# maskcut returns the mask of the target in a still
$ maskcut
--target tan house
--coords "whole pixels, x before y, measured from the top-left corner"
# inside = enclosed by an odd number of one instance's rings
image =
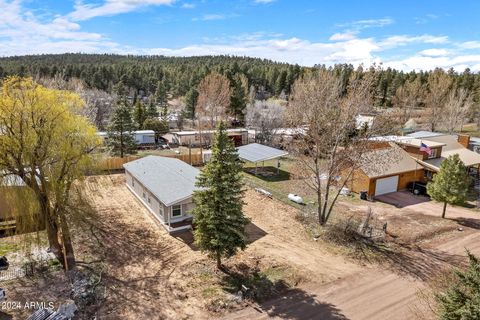
[[[405,136],[390,136],[376,137],[371,139],[372,150],[364,154],[364,159],[358,169],[354,171],[347,184],[348,188],[355,192],[365,191],[371,197],[406,189],[410,183],[418,181],[429,181],[440,168],[441,163],[450,155],[457,154],[464,163],[470,170],[475,169],[477,175],[480,171],[480,154],[467,149],[469,142],[465,136],[449,135],[422,131]],[[431,150],[430,154],[421,150],[423,144]]]
[[[346,185],[352,192],[366,192],[369,197],[379,196],[380,195],[406,189],[408,184],[415,181],[423,181],[424,175],[423,167],[416,162],[409,154],[400,148],[393,145],[386,145],[382,148],[376,148],[364,154],[362,163],[358,168],[354,170]]]

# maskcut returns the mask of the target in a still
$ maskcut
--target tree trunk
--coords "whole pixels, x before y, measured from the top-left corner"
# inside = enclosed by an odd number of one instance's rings
[[[64,269],[67,271],[74,270],[76,267],[76,262],[72,243],[68,225],[66,218],[64,214],[60,212],[59,214],[60,218],[61,226],[61,235],[63,247],[64,255]]]
[[[46,218],[47,221],[46,226],[47,235],[50,249],[61,263],[63,264],[64,259],[63,256],[63,251],[60,243],[58,237],[59,232],[57,223],[56,222],[49,214]]]
[[[124,148],[123,137],[123,133],[124,132],[120,133],[120,155],[122,159],[124,156]]]
[[[216,256],[217,269],[222,270],[221,257],[220,252],[218,252],[217,251]]]
[[[52,211],[49,205],[49,198],[43,195],[39,196],[40,207],[43,215],[47,219],[46,228],[50,249],[66,271],[71,270],[75,265],[75,259],[73,253],[73,247],[71,243],[68,225],[65,232],[63,223],[67,223],[60,220],[60,229],[57,221],[51,211]],[[60,238],[62,238],[62,242],[60,242]],[[60,230],[64,231],[61,234]]]
[[[322,212],[321,198],[321,194],[320,190],[317,190],[317,199],[318,205],[317,209],[318,219],[320,225],[324,225],[324,218]]]
[[[442,218],[445,218],[446,209],[447,205],[447,202],[444,202],[443,210],[442,214]]]

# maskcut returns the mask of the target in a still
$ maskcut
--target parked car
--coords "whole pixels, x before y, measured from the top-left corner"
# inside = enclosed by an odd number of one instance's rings
[[[426,184],[422,182],[418,181],[414,181],[416,182],[412,182],[407,185],[407,189],[411,192],[416,195],[423,195],[428,196],[427,191]]]
[[[2,288],[0,288],[0,301],[4,300],[5,298],[6,300],[6,293],[4,289]]]

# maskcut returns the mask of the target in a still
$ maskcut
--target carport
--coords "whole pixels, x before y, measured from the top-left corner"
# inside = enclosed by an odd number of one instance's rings
[[[279,173],[280,163],[280,157],[288,155],[288,153],[282,150],[260,144],[256,143],[245,145],[237,148],[238,154],[240,159],[246,161],[250,162],[255,164],[255,173],[257,175],[258,163],[261,162],[263,168],[265,164],[265,161],[277,159],[277,174]]]

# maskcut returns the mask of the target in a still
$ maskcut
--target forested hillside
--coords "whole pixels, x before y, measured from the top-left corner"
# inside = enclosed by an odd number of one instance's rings
[[[88,104],[89,116],[98,128],[104,128],[119,97],[124,101],[128,100],[130,105],[136,105],[139,115],[144,114],[148,104],[157,106],[169,114],[167,100],[182,97],[182,116],[193,119],[197,114],[196,108],[199,95],[199,84],[210,74],[219,74],[225,77],[229,87],[230,102],[226,104],[227,112],[236,119],[243,120],[249,104],[253,107],[254,102],[274,97],[287,98],[294,82],[303,74],[319,69],[327,69],[338,77],[340,89],[343,93],[347,92],[350,80],[374,74],[370,92],[373,97],[372,111],[382,109],[394,108],[399,111],[398,121],[403,123],[412,118],[428,125],[431,130],[440,129],[450,131],[464,123],[474,121],[480,124],[480,74],[472,73],[468,68],[462,72],[438,69],[431,71],[405,72],[379,66],[366,68],[344,64],[327,67],[323,65],[317,65],[311,68],[248,57],[218,56],[183,57],[148,56],[127,56],[104,54],[59,54],[0,58],[0,78],[10,75],[31,76],[42,83],[54,81],[47,86],[77,91]],[[143,117],[138,116],[137,122],[143,122]],[[139,129],[144,125],[138,123]]]
[[[208,74],[213,71],[226,75],[234,86],[238,78],[237,75],[242,74],[247,77],[249,89],[253,87],[257,90],[264,90],[272,95],[288,94],[291,86],[298,76],[308,68],[256,58],[223,56],[179,57],[149,56],[127,56],[104,54],[62,54],[58,55],[43,55],[0,58],[0,78],[9,75],[31,76],[40,78],[60,76],[64,79],[78,78],[84,81],[87,86],[112,93],[121,88],[127,88],[147,96],[154,93],[159,85],[174,97],[183,96],[192,88],[196,88],[200,81]],[[378,72],[378,80],[375,87],[371,90],[375,92],[377,106],[391,107],[397,90],[407,82],[419,81],[419,84],[426,84],[431,72],[404,72],[388,68]],[[445,72],[458,85],[470,91],[480,86],[480,75],[471,73],[468,68],[463,72],[457,73],[452,70]],[[344,64],[330,67],[347,86],[349,77],[356,73],[360,74],[366,72],[361,68],[356,69],[351,65]],[[316,68],[323,68],[319,64]]]
[[[14,74],[23,76],[44,77],[53,77],[60,74],[64,79],[77,78],[82,79],[89,87],[111,92],[118,87],[123,86],[143,92],[147,95],[154,93],[160,80],[167,91],[174,96],[184,96],[190,88],[195,87],[209,73],[213,71],[226,75],[231,81],[235,81],[235,74],[243,74],[247,77],[250,86],[263,87],[273,94],[280,94],[282,90],[288,91],[291,85],[301,72],[302,67],[253,58],[221,56],[188,57],[138,56],[127,56],[100,54],[89,55],[85,54],[63,54],[59,55],[46,55],[0,58],[0,77]]]

